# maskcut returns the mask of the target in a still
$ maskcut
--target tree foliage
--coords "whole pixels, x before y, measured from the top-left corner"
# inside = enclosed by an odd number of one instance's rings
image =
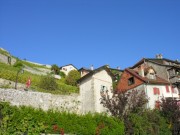
[[[149,101],[148,100],[147,96],[146,96],[144,91],[138,92],[140,91],[134,90],[133,90],[129,92],[118,92],[117,94],[113,94],[113,96],[111,97],[109,96],[107,90],[105,93],[101,93],[102,98],[99,100],[101,100],[101,104],[103,104],[103,106],[107,108],[110,113],[114,116],[119,118],[122,119],[126,118],[130,113],[137,113],[143,109],[145,104]]]
[[[178,132],[180,132],[180,104],[178,104],[178,101],[172,98],[162,98],[161,101],[161,110],[160,110],[163,116],[167,118],[168,120],[173,133]]]
[[[56,81],[54,80],[56,79],[50,76],[45,76],[41,78],[39,86],[40,88],[48,90],[57,90],[58,89],[58,85]]]
[[[17,60],[13,66],[19,68],[23,68],[24,67],[23,63],[19,60]]]
[[[59,67],[55,64],[54,63],[51,67],[51,71],[55,71],[53,72],[57,75],[59,75],[60,72]]]
[[[77,84],[77,80],[80,79],[80,74],[77,70],[73,70],[71,71],[70,71],[66,77],[65,82],[66,80],[66,84],[74,86],[78,85]]]

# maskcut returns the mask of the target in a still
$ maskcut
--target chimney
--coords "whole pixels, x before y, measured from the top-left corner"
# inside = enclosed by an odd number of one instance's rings
[[[144,77],[144,66],[142,65],[138,68],[138,72],[140,76]]]
[[[156,59],[162,59],[163,58],[162,54],[156,54]]]
[[[92,64],[90,68],[92,70],[94,70],[94,68]]]

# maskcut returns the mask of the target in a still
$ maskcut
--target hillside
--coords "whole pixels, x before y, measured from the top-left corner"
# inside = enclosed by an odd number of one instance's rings
[[[54,90],[47,90],[41,87],[42,80],[48,75],[50,76],[54,76],[53,72],[51,70],[50,66],[45,65],[36,63],[30,62],[23,60],[18,59],[17,57],[13,56],[7,51],[1,48],[0,49],[0,79],[1,77],[0,83],[0,87],[3,88],[14,88],[16,80],[17,78],[18,83],[17,88],[22,89],[24,89],[27,81],[29,77],[31,80],[31,86],[29,90],[45,92],[56,94],[65,94],[74,92],[78,92],[78,87],[65,84],[65,78],[61,78],[60,80],[53,79],[57,85],[56,89]],[[22,67],[24,72],[22,73],[19,72]],[[47,83],[49,82],[47,79]]]

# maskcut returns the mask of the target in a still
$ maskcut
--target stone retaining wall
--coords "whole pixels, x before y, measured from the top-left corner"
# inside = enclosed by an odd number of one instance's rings
[[[54,95],[49,93],[45,93],[29,91],[20,90],[10,89],[4,89],[0,88],[0,101],[4,101],[9,102],[13,105],[20,106],[20,105],[31,106],[36,108],[40,108],[44,110],[52,109],[56,109],[60,111],[67,111],[71,112],[80,113],[79,109],[80,107],[80,100],[79,102],[80,97],[78,94],[66,95]]]

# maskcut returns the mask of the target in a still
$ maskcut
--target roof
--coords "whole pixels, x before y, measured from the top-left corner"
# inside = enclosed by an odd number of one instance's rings
[[[180,62],[168,59],[164,58],[160,59],[154,58],[142,58],[141,60],[131,67],[132,68],[134,68],[143,63],[146,61],[148,61],[162,66],[166,66],[171,67],[175,65],[168,65],[164,64],[164,61],[171,62],[177,64],[179,64],[180,66]]]
[[[61,69],[66,66],[70,66],[71,65],[78,70],[73,64],[69,64],[59,67]]]
[[[146,83],[153,84],[171,84],[166,80],[164,79],[159,77],[159,76],[156,75],[156,79],[148,79],[150,78],[140,76],[137,72],[132,69],[127,68],[127,69],[124,70],[128,72],[131,74],[141,80]]]
[[[93,70],[83,67],[78,70],[79,71],[84,70],[88,71],[92,71]]]
[[[90,72],[78,80],[78,84],[79,83],[85,79],[100,71],[104,69],[105,70],[106,70],[109,75],[114,79],[114,76],[110,70],[107,66],[108,65],[103,65],[105,66],[102,66],[94,70],[90,70],[92,71]]]

